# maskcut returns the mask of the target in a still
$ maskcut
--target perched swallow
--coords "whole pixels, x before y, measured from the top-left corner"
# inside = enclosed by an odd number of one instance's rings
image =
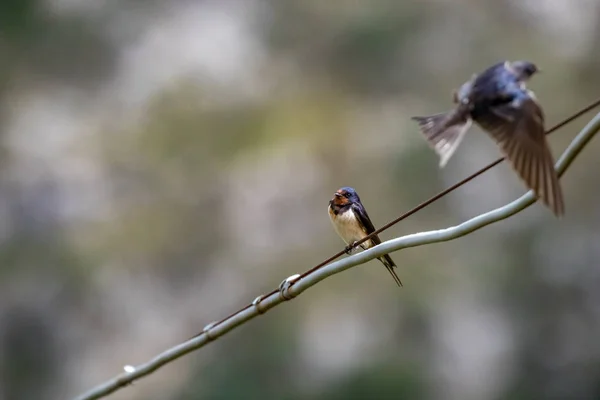
[[[466,132],[474,121],[494,139],[516,172],[524,182],[556,216],[564,215],[564,204],[562,192],[554,165],[554,161],[545,136],[543,110],[536,100],[534,93],[526,88],[526,81],[539,70],[533,63],[525,61],[504,61],[490,67],[479,75],[475,74],[454,93],[454,103],[458,104],[454,110],[425,117],[414,117],[428,142],[440,156],[440,167],[444,166],[459,145]]]
[[[347,251],[348,253],[352,245],[376,230],[360,200],[359,196],[353,188],[349,187],[343,187],[335,193],[333,199],[330,200],[328,210],[330,218],[336,232],[348,246]],[[391,274],[398,286],[402,286],[401,281],[393,269],[397,266],[388,254],[378,258],[388,270]],[[381,243],[380,238],[376,235],[371,238],[360,245],[364,249],[374,246]]]

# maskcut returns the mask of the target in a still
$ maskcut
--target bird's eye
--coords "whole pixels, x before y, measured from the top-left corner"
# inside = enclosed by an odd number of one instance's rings
[[[347,198],[351,198],[349,197],[351,196],[349,192],[347,192],[343,195]]]
[[[533,75],[537,70],[537,68],[533,65],[528,65],[526,68],[526,73],[529,75]]]

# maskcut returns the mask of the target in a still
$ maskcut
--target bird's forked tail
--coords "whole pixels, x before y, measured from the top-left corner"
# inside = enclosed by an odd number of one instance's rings
[[[412,117],[419,125],[420,130],[427,140],[429,144],[436,152],[440,158],[440,167],[444,167],[459,145],[471,124],[471,120],[468,116],[464,116],[464,113],[456,110],[424,117],[418,116]]]
[[[400,279],[394,270],[396,266],[394,262],[389,255],[390,254],[386,254],[385,256],[378,258],[383,264],[390,273],[398,286],[402,287],[403,285]]]

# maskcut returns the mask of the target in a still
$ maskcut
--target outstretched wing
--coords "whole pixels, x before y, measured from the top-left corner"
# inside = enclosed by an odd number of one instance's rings
[[[486,112],[479,115],[476,121],[482,128],[486,130],[499,145],[514,169],[527,186],[558,216],[564,215],[564,200],[557,174],[554,168],[554,160],[545,136],[543,112],[531,92],[522,91],[509,103],[492,107]]]

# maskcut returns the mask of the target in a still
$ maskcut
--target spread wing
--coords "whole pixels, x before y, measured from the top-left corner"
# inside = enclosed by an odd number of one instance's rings
[[[554,166],[554,160],[545,136],[543,112],[531,92],[521,92],[512,102],[492,107],[487,111],[478,116],[477,123],[488,132],[499,145],[513,168],[529,188],[558,216],[564,215],[564,204],[562,192]]]

